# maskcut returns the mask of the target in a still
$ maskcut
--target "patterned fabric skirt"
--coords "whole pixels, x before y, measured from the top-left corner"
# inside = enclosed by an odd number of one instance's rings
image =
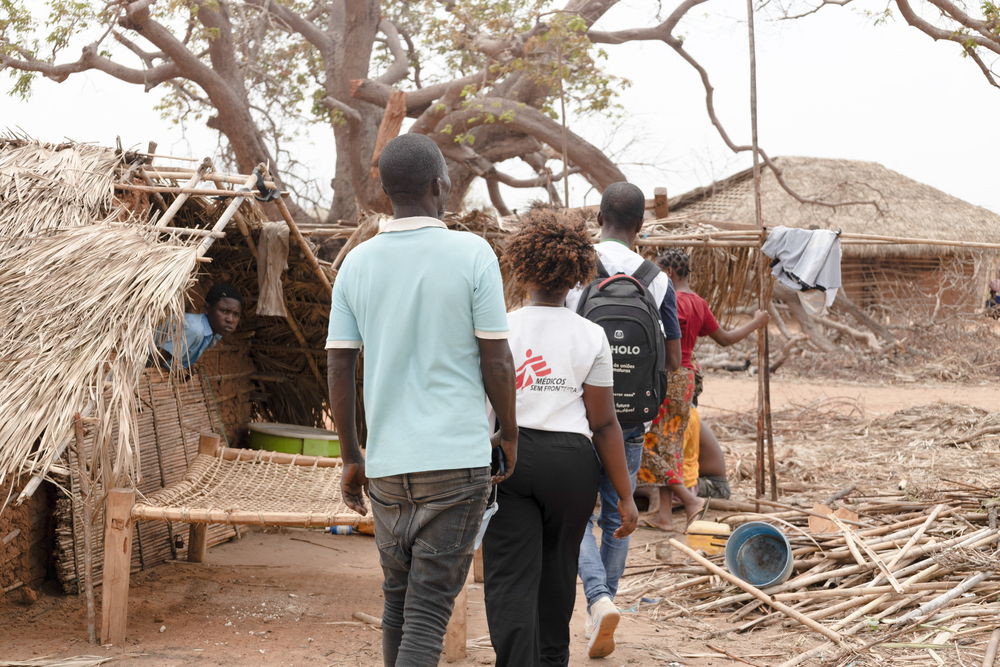
[[[694,388],[694,371],[683,367],[671,373],[668,379],[667,395],[659,408],[657,417],[653,421],[648,432],[644,436],[644,447],[641,467],[637,480],[639,484],[653,484],[658,486],[672,484],[683,484],[683,454],[684,434],[687,427]]]

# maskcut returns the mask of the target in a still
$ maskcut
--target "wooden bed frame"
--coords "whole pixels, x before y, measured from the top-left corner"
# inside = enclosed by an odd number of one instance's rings
[[[358,526],[372,521],[371,517],[363,517],[351,511],[315,512],[238,509],[224,509],[208,507],[170,506],[169,501],[180,493],[202,493],[203,499],[211,494],[211,490],[199,485],[201,478],[191,474],[200,467],[225,465],[225,462],[245,462],[270,466],[308,466],[315,476],[323,475],[328,486],[335,482],[339,489],[341,459],[221,447],[219,435],[202,434],[199,441],[199,451],[184,480],[152,494],[144,501],[137,502],[135,489],[112,489],[106,501],[103,583],[101,610],[101,644],[123,645],[126,636],[133,523],[139,520],[176,521],[189,523],[188,562],[204,562],[207,548],[207,528],[209,524],[284,526],[310,527],[341,525]],[[448,663],[464,658],[467,651],[467,584],[456,598],[454,610],[445,635],[444,656]],[[286,487],[282,491],[292,498],[295,489]],[[476,580],[481,580],[478,574],[480,560],[476,568]]]

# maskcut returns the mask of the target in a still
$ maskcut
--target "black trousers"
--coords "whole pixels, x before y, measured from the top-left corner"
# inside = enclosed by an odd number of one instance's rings
[[[580,542],[595,504],[601,466],[589,439],[579,434],[543,431],[520,428],[518,456],[514,474],[498,487],[499,510],[491,519],[483,543],[486,613],[498,667],[566,666],[569,659],[569,625],[575,602]]]

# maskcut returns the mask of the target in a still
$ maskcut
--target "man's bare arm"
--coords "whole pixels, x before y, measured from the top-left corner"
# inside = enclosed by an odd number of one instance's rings
[[[506,458],[506,474],[496,476],[493,481],[499,483],[510,476],[516,464],[518,435],[515,410],[514,367],[509,345],[506,339],[477,339],[480,355],[480,365],[485,391],[500,423],[499,443],[493,442],[494,446],[500,446]]]
[[[356,417],[356,387],[355,378],[358,350],[353,348],[328,349],[328,383],[331,412],[337,428],[344,467],[342,482],[342,490],[345,503],[352,509],[364,516],[367,512],[364,497],[364,489],[367,485],[364,461],[359,444]]]

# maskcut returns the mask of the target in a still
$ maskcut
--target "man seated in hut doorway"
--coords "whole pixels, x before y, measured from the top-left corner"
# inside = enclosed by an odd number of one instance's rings
[[[502,447],[508,468],[492,478],[497,482],[513,472],[517,453],[513,362],[507,339],[508,327],[498,260],[485,239],[468,232],[448,230],[440,219],[450,186],[446,164],[438,146],[424,134],[403,134],[387,144],[378,161],[382,185],[392,204],[395,219],[382,222],[378,235],[354,248],[346,257],[334,283],[327,350],[330,399],[344,460],[342,486],[345,504],[363,515],[367,512],[362,490],[369,491],[383,575],[384,608],[382,622],[383,663],[386,667],[437,665],[453,603],[466,579],[489,490],[492,432],[484,406],[488,396],[501,424],[492,445]],[[355,409],[355,373],[357,354],[363,344],[365,417],[368,430],[366,458],[360,456]]]
[[[184,317],[183,330],[179,332],[179,336],[165,335],[158,336],[158,344],[164,359],[163,366],[176,368],[177,363],[184,369],[189,369],[197,362],[201,355],[225,335],[232,334],[238,325],[241,317],[242,297],[238,290],[227,284],[216,284],[206,294],[206,312],[202,314],[186,313]],[[175,344],[180,344],[181,350],[175,350]]]

